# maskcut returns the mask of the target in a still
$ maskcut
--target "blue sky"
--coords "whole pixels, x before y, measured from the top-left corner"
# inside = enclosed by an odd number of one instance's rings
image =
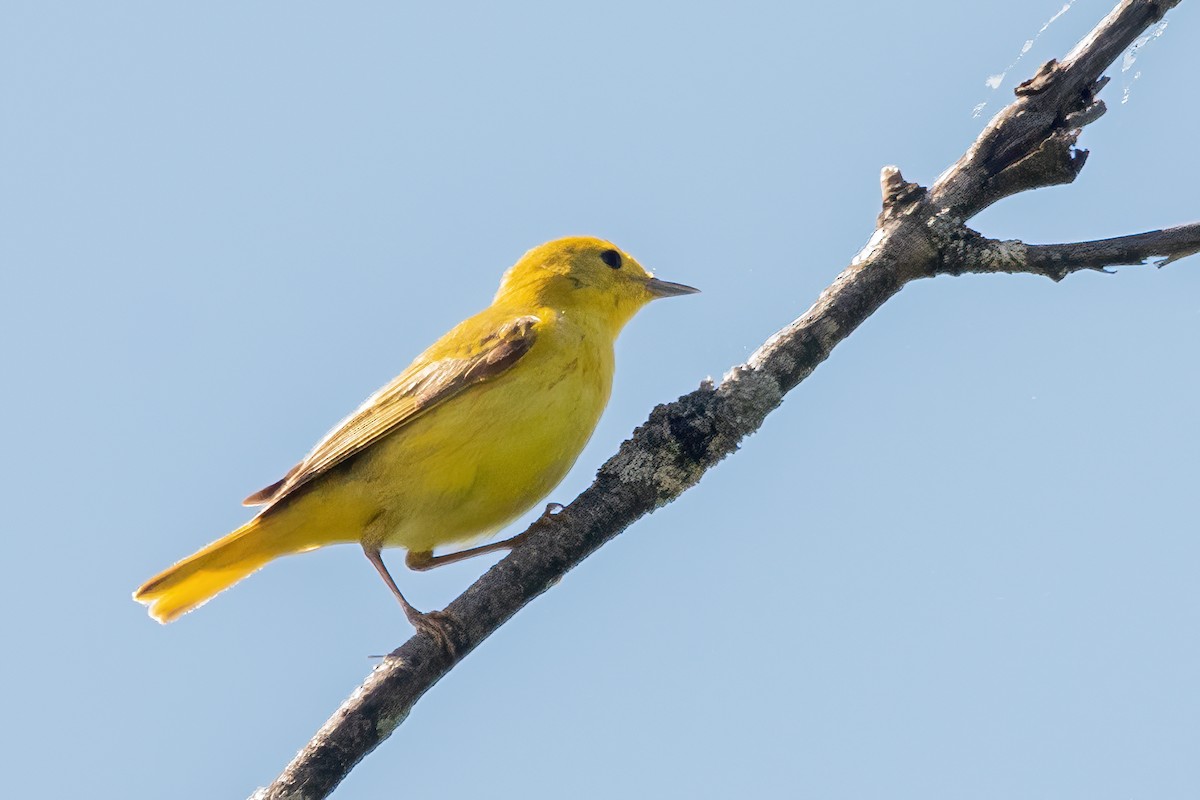
[[[333,548],[276,563],[175,625],[158,627],[128,597],[143,579],[245,520],[239,498],[276,478],[335,422],[453,323],[489,302],[501,272],[531,245],[565,234],[609,237],[663,277],[702,287],[704,294],[651,306],[622,335],[612,404],[578,466],[550,499],[567,503],[650,408],[724,372],[810,304],[871,234],[885,163],[926,185],[967,146],[1017,82],[1065,51],[1110,8],[1103,0],[1076,0],[993,91],[987,85],[1062,6],[1061,1],[938,2],[892,4],[562,4],[8,3],[0,16],[2,347],[7,454],[2,471],[6,720],[2,741],[11,796],[236,798],[269,781],[408,627],[357,548]],[[1180,797],[1200,793],[1194,757],[1200,730],[1196,493],[1200,259],[1079,276],[1058,284],[1030,277],[947,277],[907,287],[836,351],[743,448],[680,500],[636,525],[520,614],[424,698],[399,732],[355,771],[336,796],[541,797]],[[1093,154],[1077,183],[1007,200],[975,221],[987,235],[1046,242],[1124,234],[1197,219],[1194,76],[1200,73],[1200,10],[1185,2],[1128,70],[1110,69],[1109,113],[1081,138]],[[418,607],[442,607],[487,567],[484,559],[397,578]]]

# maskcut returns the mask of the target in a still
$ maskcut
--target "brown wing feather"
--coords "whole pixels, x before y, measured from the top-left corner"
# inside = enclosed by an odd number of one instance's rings
[[[484,336],[466,357],[445,358],[422,364],[421,359],[365,401],[362,406],[324,437],[309,454],[280,480],[249,496],[243,501],[243,505],[259,505],[275,503],[301,486],[400,429],[430,409],[457,395],[469,387],[496,377],[511,368],[533,345],[539,320],[536,316],[522,316],[508,322]]]
[[[300,471],[304,463],[300,463],[290,468],[283,478],[256,492],[248,496],[242,501],[242,505],[247,506],[254,506],[268,503],[287,481]]]

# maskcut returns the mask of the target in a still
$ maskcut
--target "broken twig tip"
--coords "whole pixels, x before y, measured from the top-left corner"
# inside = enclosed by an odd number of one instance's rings
[[[926,191],[923,187],[916,183],[906,182],[898,166],[888,165],[881,170],[881,184],[882,202],[885,213],[895,205],[899,203],[915,199]]]
[[[1051,59],[1043,64],[1035,75],[1014,88],[1014,93],[1017,97],[1021,97],[1040,93],[1046,89],[1052,76],[1059,65],[1056,59]]]
[[[903,185],[904,180],[900,170],[897,166],[889,165],[882,168],[880,177],[881,189],[884,198],[886,199],[893,188]]]

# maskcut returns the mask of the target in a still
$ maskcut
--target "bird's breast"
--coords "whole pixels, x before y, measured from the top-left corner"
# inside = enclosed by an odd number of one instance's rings
[[[382,443],[364,464],[388,528],[387,543],[421,551],[453,542],[467,541],[493,533],[543,499],[566,475],[591,436],[609,398],[613,372],[612,344],[608,339],[597,343],[572,330],[547,330],[511,370],[440,405]]]

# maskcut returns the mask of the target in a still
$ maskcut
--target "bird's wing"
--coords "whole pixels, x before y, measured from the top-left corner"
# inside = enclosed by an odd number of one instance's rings
[[[477,329],[467,348],[459,347],[457,356],[439,352],[442,348],[436,345],[398,376],[370,397],[354,412],[323,438],[309,454],[279,481],[247,497],[243,505],[273,504],[303,485],[402,428],[424,413],[472,386],[494,378],[510,369],[530,350],[536,338],[539,317],[529,315],[506,320],[503,324],[479,326],[469,320],[444,338],[458,342],[472,327]]]

